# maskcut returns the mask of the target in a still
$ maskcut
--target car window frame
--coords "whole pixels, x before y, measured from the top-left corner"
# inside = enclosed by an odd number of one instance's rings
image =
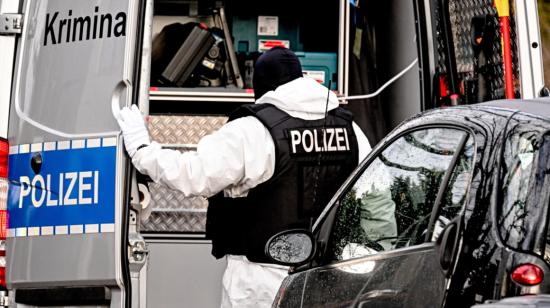
[[[326,249],[330,240],[336,215],[335,211],[337,208],[342,198],[353,186],[366,170],[380,154],[397,140],[404,136],[420,130],[434,129],[453,129],[463,131],[468,138],[462,138],[463,142],[459,143],[461,148],[455,153],[447,170],[444,175],[444,178],[451,175],[457,164],[460,156],[463,152],[469,138],[472,138],[474,152],[472,158],[473,165],[471,174],[468,180],[467,190],[465,194],[465,201],[457,215],[463,218],[468,202],[470,193],[470,189],[478,153],[477,148],[477,140],[475,132],[469,127],[460,123],[452,122],[434,122],[407,128],[392,135],[392,134],[378,144],[348,178],[346,182],[338,190],[324,209],[312,227],[312,231],[322,251],[317,256],[318,266],[323,266],[363,258],[361,257],[334,262],[327,262],[326,257]],[[388,251],[384,251],[368,256],[390,256],[401,251],[411,250],[416,250],[420,247],[432,247],[436,243],[425,240],[420,244],[404,247]],[[431,237],[434,215],[434,211],[436,204],[434,203],[430,217],[429,227],[431,231],[427,234],[426,238]],[[442,197],[448,186],[448,182],[441,181],[438,191],[437,198],[441,193]],[[298,271],[311,268],[314,262],[297,269]],[[323,227],[328,224],[324,238],[320,239],[323,235]],[[441,206],[441,199],[437,205],[437,212],[440,212]]]
[[[430,239],[432,238],[435,224],[437,218],[441,212],[442,206],[442,202],[449,187],[449,183],[452,176],[457,166],[458,162],[465,150],[465,147],[469,138],[474,137],[466,132],[466,134],[462,136],[461,141],[460,139],[457,147],[458,151],[455,152],[449,164],[449,167],[444,174],[441,182],[439,188],[430,216],[430,220],[428,224],[428,231],[425,236],[424,243],[432,242]],[[469,190],[469,186],[471,179],[471,174],[468,180],[468,184],[465,195],[467,196]],[[463,207],[456,216],[460,216],[463,209]],[[475,148],[475,142],[474,144],[474,150]],[[464,204],[461,206],[464,207]]]

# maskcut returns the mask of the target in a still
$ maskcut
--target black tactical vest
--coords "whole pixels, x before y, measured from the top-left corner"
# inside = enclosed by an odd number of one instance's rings
[[[326,119],[314,120],[305,120],[292,117],[269,103],[241,107],[230,117],[229,121],[246,116],[253,116],[260,120],[269,131],[274,141],[276,154],[274,174],[270,179],[250,190],[246,198],[224,198],[223,192],[209,199],[206,228],[207,237],[211,239],[213,244],[212,253],[218,259],[227,254],[236,255],[245,255],[250,261],[266,263],[272,262],[264,255],[264,247],[269,238],[281,231],[294,228],[309,229],[333,195],[358,164],[358,147],[356,137],[352,128],[352,113],[340,107],[328,112]]]

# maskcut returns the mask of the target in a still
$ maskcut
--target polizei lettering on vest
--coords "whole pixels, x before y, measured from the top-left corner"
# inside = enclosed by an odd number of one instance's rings
[[[319,152],[339,152],[350,151],[350,146],[347,128],[342,127],[323,128],[299,129],[291,130],[289,131],[291,150],[292,154]]]
[[[94,13],[90,16],[73,16],[73,11],[69,9],[66,16],[62,17],[59,12],[47,13],[45,21],[44,41],[43,42],[44,46],[65,43],[69,43],[77,41],[83,41],[114,37],[126,36],[126,13],[122,12],[117,13],[114,17],[109,13],[99,13],[99,7],[95,6]]]

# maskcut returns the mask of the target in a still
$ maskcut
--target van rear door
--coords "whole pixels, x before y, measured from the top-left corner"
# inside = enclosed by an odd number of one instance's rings
[[[97,305],[122,308],[130,302],[128,251],[128,227],[129,219],[127,174],[129,165],[124,153],[117,123],[112,114],[122,107],[138,100],[134,93],[139,55],[137,49],[143,1],[55,0],[27,1],[20,3],[20,11],[23,16],[23,30],[18,39],[9,117],[8,138],[10,144],[9,165],[10,187],[8,201],[9,224],[7,246],[7,272],[8,288],[15,291],[15,301],[19,304],[56,306]],[[131,251],[139,255],[139,247]]]

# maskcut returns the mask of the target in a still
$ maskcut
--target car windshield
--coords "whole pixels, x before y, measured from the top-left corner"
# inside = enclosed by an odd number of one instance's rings
[[[527,201],[529,193],[530,181],[534,172],[535,158],[535,154],[538,150],[539,146],[539,136],[538,132],[524,132],[512,131],[508,136],[506,140],[502,167],[501,189],[502,195],[502,203],[497,207],[499,220],[498,226],[501,237],[504,243],[515,249],[520,249],[523,242],[527,234],[528,210],[527,205]]]

